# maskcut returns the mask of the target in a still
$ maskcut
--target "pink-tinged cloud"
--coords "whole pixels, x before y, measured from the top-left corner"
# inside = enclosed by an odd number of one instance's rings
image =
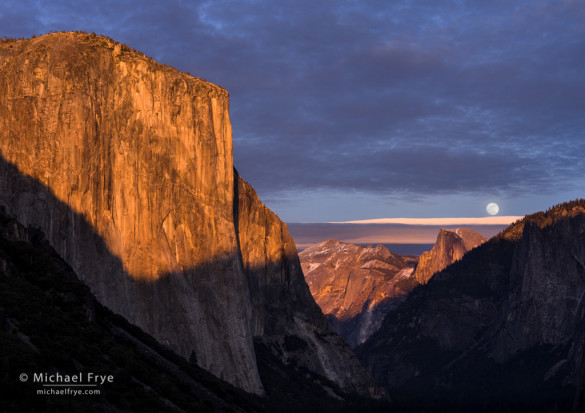
[[[337,224],[392,224],[415,225],[447,226],[460,225],[508,225],[524,217],[521,216],[490,216],[492,217],[468,218],[386,218],[338,222],[331,222]]]
[[[461,221],[450,220],[456,224],[429,224],[375,223],[288,223],[288,228],[298,249],[303,249],[311,245],[330,239],[337,239],[341,241],[356,244],[410,244],[429,245],[435,243],[439,228],[455,229],[459,227],[465,227],[478,232],[487,238],[490,238],[506,228],[508,224],[460,224]]]

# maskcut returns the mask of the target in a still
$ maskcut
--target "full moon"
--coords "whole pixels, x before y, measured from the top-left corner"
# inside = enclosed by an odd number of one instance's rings
[[[496,215],[499,211],[499,206],[495,203],[489,203],[486,208],[487,211],[489,215]]]

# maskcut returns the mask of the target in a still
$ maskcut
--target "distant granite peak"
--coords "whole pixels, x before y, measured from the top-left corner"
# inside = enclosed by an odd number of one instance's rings
[[[421,284],[426,284],[435,273],[443,269],[454,262],[462,258],[465,253],[486,241],[487,239],[475,231],[465,228],[458,228],[456,229],[439,229],[437,240],[431,251],[425,252],[420,257],[415,273],[416,280]]]
[[[317,303],[328,317],[333,328],[337,331],[353,346],[360,344],[376,330],[387,311],[398,303],[417,284],[412,277],[417,258],[413,256],[402,256],[394,254],[382,245],[363,247],[335,240],[327,240],[306,249],[299,254],[306,280]]]

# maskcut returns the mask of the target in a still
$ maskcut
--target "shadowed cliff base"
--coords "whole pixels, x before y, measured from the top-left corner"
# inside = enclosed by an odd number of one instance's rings
[[[126,272],[120,258],[111,253],[105,242],[81,214],[77,213],[55,197],[51,190],[35,179],[21,174],[16,167],[0,156],[0,201],[23,225],[39,228],[46,232],[47,239],[67,263],[79,263],[74,269],[102,304],[152,335],[159,341],[187,359],[195,352],[199,364],[220,378],[249,389],[250,385],[246,377],[256,370],[251,337],[248,350],[240,348],[241,354],[234,354],[234,347],[226,347],[230,342],[230,335],[236,336],[235,343],[241,342],[241,337],[250,336],[244,332],[248,326],[244,323],[240,327],[226,328],[226,320],[233,319],[235,313],[241,314],[242,305],[237,308],[232,307],[240,302],[229,288],[234,283],[229,277],[233,273],[228,260],[217,260],[181,273],[166,274],[153,281],[136,280]],[[227,376],[222,366],[237,366],[242,364],[242,360],[234,358],[242,358],[249,367],[239,373],[241,377]]]
[[[339,319],[332,315],[327,315],[327,317],[331,330],[343,337],[354,350],[358,346],[364,342],[381,324],[384,316],[397,307],[405,298],[405,296],[398,296],[385,299],[370,306],[365,305],[363,312],[348,318],[343,319]],[[364,325],[370,329],[364,334]]]
[[[245,355],[234,353],[233,346],[225,345],[230,335],[239,335],[238,340],[244,333],[226,327],[225,322],[231,316],[226,309],[231,293],[229,286],[234,272],[231,266],[234,258],[211,261],[179,273],[169,273],[150,281],[134,279],[126,273],[120,259],[111,253],[103,240],[82,216],[54,197],[51,190],[35,179],[21,174],[18,169],[0,156],[0,202],[21,217],[25,225],[38,228],[40,222],[52,230],[46,240],[63,247],[65,261],[81,254],[90,262],[99,262],[98,266],[81,266],[85,274],[79,273],[82,280],[91,273],[95,280],[89,286],[100,302],[116,313],[125,315],[129,322],[138,326],[187,360],[195,362],[221,379],[244,384],[247,375],[263,368],[256,360],[258,345],[263,351],[263,360],[272,360],[271,364],[280,363],[279,371],[292,372],[305,369],[316,377],[331,374],[333,366],[337,369],[358,368],[344,365],[331,366],[332,362],[343,363],[343,354],[352,352],[339,336],[330,332],[312,317],[307,318],[307,308],[294,308],[299,302],[290,299],[283,288],[244,279],[244,288],[253,287],[252,300],[263,307],[255,309],[257,315],[248,314],[243,328],[259,328],[263,334],[255,337],[256,346],[251,342],[251,371],[242,371],[243,376],[230,378],[224,368],[240,363]],[[334,393],[345,399],[359,400],[350,394],[353,388],[340,389],[324,376],[321,380]],[[332,345],[340,351],[337,359],[319,359],[324,347]],[[265,272],[265,267],[247,267],[244,273]],[[291,340],[304,343],[301,349],[290,345]],[[312,379],[298,389],[315,386]],[[273,386],[268,396],[279,393]],[[274,262],[272,266],[283,266],[283,262]],[[265,349],[270,349],[272,355],[268,356]],[[319,315],[324,318],[313,301]],[[193,323],[194,312],[197,316]]]
[[[583,345],[583,354],[582,356],[578,384],[573,407],[575,413],[585,412],[585,342]]]
[[[299,411],[331,412],[344,411],[374,411],[371,407],[383,408],[384,404],[365,400],[342,391],[334,383],[299,366],[284,364],[260,343],[255,343],[262,380],[267,382],[267,397],[261,398],[244,392],[218,379],[196,365],[194,357],[188,362],[121,317],[114,314],[98,302],[69,266],[56,253],[39,230],[23,226],[0,209],[0,342],[2,366],[0,411],[82,411],[86,412],[119,411],[153,412],[218,411],[248,412]],[[113,376],[112,382],[98,385],[100,395],[36,395],[42,385],[31,380],[35,373],[59,374],[63,377],[81,374],[86,377],[89,372]],[[23,373],[31,378],[25,382],[19,379]],[[328,390],[325,394],[322,385]]]
[[[188,362],[121,317],[113,313],[99,303],[66,262],[59,257],[38,229],[25,228],[0,208],[0,342],[2,370],[0,390],[0,410],[8,412],[25,411],[79,411],[90,412],[133,411],[166,411],[170,412],[209,411],[261,412],[265,402],[217,378],[192,362]],[[62,385],[58,389],[46,387],[33,378],[35,374],[65,377],[81,376],[81,383],[88,383],[88,373],[112,376],[112,381],[100,382],[95,388],[100,394],[81,394],[74,396],[69,391],[79,391],[79,387]],[[62,395],[38,394],[42,390],[60,390]],[[28,375],[28,380],[22,380],[22,374]]]

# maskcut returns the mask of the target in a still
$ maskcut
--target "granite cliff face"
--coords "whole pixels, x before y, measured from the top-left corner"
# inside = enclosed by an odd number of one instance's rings
[[[415,278],[421,284],[426,284],[432,276],[454,262],[462,258],[465,253],[488,240],[480,234],[472,230],[464,228],[459,228],[455,230],[445,229],[440,229],[434,247],[429,251],[423,253],[420,258],[415,273]]]
[[[79,279],[69,265],[60,258],[44,238],[44,234],[36,228],[25,228],[0,207],[0,347],[2,351],[3,366],[0,381],[0,410],[8,412],[21,411],[137,412],[152,411],[176,412],[195,411],[259,412],[266,411],[258,399],[222,381],[159,344],[153,338],[102,306]],[[114,381],[100,386],[101,395],[86,395],[50,397],[30,397],[42,386],[32,380],[22,384],[17,379],[21,373],[45,372],[67,376],[85,374],[98,371],[112,375]]]
[[[359,356],[378,380],[410,400],[476,405],[500,409],[504,406],[531,409],[558,406],[570,407],[575,393],[583,352],[585,328],[585,201],[579,200],[557,206],[546,212],[527,216],[487,242],[469,252],[459,261],[433,276],[429,282],[411,293],[402,305],[388,315],[379,331],[358,349]]]
[[[2,168],[0,202],[24,224],[42,228],[53,246],[89,286],[100,301],[188,359],[194,353],[199,364],[220,377],[249,391],[262,392],[262,385],[256,370],[250,324],[251,307],[236,240],[233,217],[233,166],[227,92],[219,87],[181,74],[101,38],[72,34],[51,34],[31,40],[0,45],[0,150],[8,164]],[[40,185],[32,188],[20,179],[19,174],[36,179]]]
[[[497,337],[494,352],[496,359],[506,360],[512,354],[526,350],[537,344],[545,344],[553,346],[561,346],[580,336],[582,341],[584,327],[582,314],[585,309],[585,214],[580,213],[569,219],[555,218],[555,222],[548,225],[540,223],[536,220],[526,220],[510,273],[510,282],[511,290],[507,297],[506,309],[507,317]],[[576,358],[571,363],[577,362]]]
[[[240,178],[236,173],[239,197],[237,226],[245,273],[247,277],[253,306],[252,326],[256,344],[262,346],[285,360],[304,367],[328,378],[347,391],[371,395],[377,397],[382,395],[375,387],[373,381],[365,375],[362,367],[347,344],[336,334],[331,333],[323,314],[313,299],[305,280],[295,245],[286,228],[276,215],[261,203],[252,187]]]
[[[26,226],[42,228],[52,246],[74,269],[102,303],[154,336],[157,340],[221,378],[250,392],[263,393],[255,357],[254,338],[283,337],[291,331],[310,341],[315,331],[326,332],[324,317],[318,311],[300,274],[300,266],[284,224],[251,194],[251,189],[234,174],[228,93],[224,89],[159,64],[136,52],[102,37],[75,33],[56,33],[29,40],[0,44],[0,202]],[[367,374],[355,368],[353,377],[336,375],[336,368],[327,367],[331,356],[344,365],[358,365],[354,358],[332,338],[306,352],[307,366],[321,372],[347,390],[367,391]],[[271,304],[270,292],[279,293],[280,303]],[[277,311],[267,312],[274,304]]]
[[[307,283],[315,300],[322,310],[329,318],[332,328],[340,333],[352,347],[362,343],[378,329],[385,315],[400,302],[418,284],[412,275],[417,261],[417,257],[392,254],[387,248],[381,245],[366,248],[334,240],[328,240],[305,249],[299,255]]]

